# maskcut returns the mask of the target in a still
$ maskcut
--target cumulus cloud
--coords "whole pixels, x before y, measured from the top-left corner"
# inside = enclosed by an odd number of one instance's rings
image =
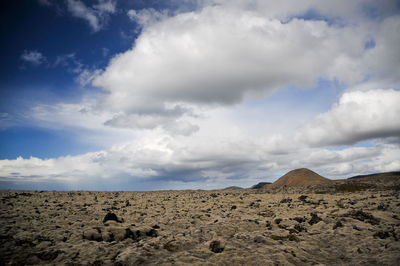
[[[46,61],[46,57],[41,53],[35,50],[30,51],[26,50],[24,50],[20,57],[21,59],[22,60],[36,66],[40,65]]]
[[[94,32],[97,32],[104,28],[108,20],[110,15],[116,13],[116,2],[112,0],[98,0],[98,3],[90,7],[87,6],[82,2],[78,0],[68,0],[67,3],[68,11],[75,17],[83,19],[87,21]]]
[[[377,90],[359,91],[352,91],[344,93],[336,104],[332,108],[331,110],[318,116],[312,121],[302,126],[296,136],[297,139],[308,144],[319,146],[330,145],[345,145],[354,144],[360,141],[378,138],[394,137],[400,135],[400,99],[400,91],[392,89],[375,89]]]
[[[124,177],[132,183],[163,182],[164,189],[172,188],[175,182],[204,187],[204,181],[213,188],[222,187],[239,179],[244,183],[262,179],[272,181],[286,171],[299,167],[309,167],[329,177],[343,177],[353,173],[361,174],[376,170],[392,171],[398,169],[400,159],[397,150],[392,146],[365,148],[351,148],[338,151],[332,151],[321,149],[296,149],[292,153],[280,156],[266,152],[267,148],[260,139],[249,138],[234,142],[223,139],[213,139],[196,138],[196,141],[188,142],[186,138],[172,138],[167,135],[152,135],[121,145],[116,145],[106,150],[88,153],[83,155],[62,157],[55,159],[41,159],[32,157],[28,159],[0,160],[0,181],[8,181],[41,182],[52,180],[69,184],[77,183],[84,184],[90,184],[91,189],[105,189],[115,181]],[[321,158],[325,165],[320,165]],[[125,189],[136,189],[132,186]]]
[[[199,12],[184,13],[145,27],[132,49],[115,57],[102,75],[95,79],[94,84],[111,93],[104,103],[109,107],[129,111],[146,109],[148,101],[155,105],[160,105],[169,102],[181,101],[204,104],[231,104],[240,102],[247,94],[267,95],[280,88],[293,84],[304,87],[312,87],[318,77],[335,77],[349,81],[342,71],[333,71],[338,63],[342,69],[347,67],[346,58],[351,62],[350,58],[363,47],[362,35],[355,30],[340,29],[329,26],[325,21],[307,21],[295,19],[287,23],[265,17],[253,12],[240,12],[219,7],[208,7]],[[356,73],[350,81],[362,79],[361,75]],[[344,59],[339,62],[335,60],[339,54]],[[355,43],[349,47],[347,43]]]
[[[372,2],[356,1],[352,3],[323,1],[319,2],[300,1],[295,3],[284,1],[272,8],[268,1],[253,1],[249,4],[244,1],[217,1],[210,5],[210,1],[197,3],[203,7],[196,11],[177,14],[169,14],[151,9],[138,11],[130,10],[127,14],[144,28],[131,49],[114,57],[102,74],[93,79],[93,84],[109,93],[102,102],[104,108],[119,113],[119,120],[128,120],[131,115],[147,113],[147,117],[151,116],[155,109],[161,112],[167,111],[165,106],[184,103],[189,105],[202,106],[235,105],[249,98],[262,98],[290,85],[305,88],[315,87],[318,80],[323,79],[335,81],[346,86],[358,85],[368,78],[378,80],[398,77],[398,68],[394,67],[398,54],[390,56],[384,55],[385,51],[395,52],[399,41],[396,33],[400,19],[394,16],[389,16],[388,8],[380,10],[382,17],[382,23],[371,23],[367,15],[362,12],[364,5],[379,8]],[[309,9],[321,14],[312,19],[304,19]],[[353,18],[348,11],[357,10],[357,23],[353,22]],[[366,44],[372,40],[377,44],[366,49]],[[152,119],[157,121],[158,113]],[[333,20],[342,22],[332,24]]]
[[[190,122],[180,119],[185,109],[177,107],[173,109],[169,109],[162,112],[156,113],[133,114],[127,115],[122,114],[116,115],[111,119],[103,123],[108,126],[121,128],[144,129],[154,129],[160,127],[174,135],[183,135],[188,136],[199,130],[199,127],[190,123]]]

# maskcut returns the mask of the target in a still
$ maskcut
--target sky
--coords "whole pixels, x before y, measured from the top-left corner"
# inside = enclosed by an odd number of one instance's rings
[[[0,7],[0,189],[79,190],[124,190],[139,191],[173,189],[214,189],[232,186],[249,187],[261,181],[272,182],[290,170],[306,167],[330,179],[341,179],[356,175],[400,170],[400,0],[336,0],[267,1],[263,0],[62,0],[2,0]]]

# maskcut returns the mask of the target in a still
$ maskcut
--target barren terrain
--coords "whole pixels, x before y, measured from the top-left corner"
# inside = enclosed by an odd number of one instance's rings
[[[312,265],[316,264],[337,265],[400,265],[400,207],[398,177],[380,184],[377,180],[360,179],[338,183],[328,186],[295,188],[204,191],[112,192],[0,191],[0,265],[40,264],[55,265],[149,265],[228,265]]]

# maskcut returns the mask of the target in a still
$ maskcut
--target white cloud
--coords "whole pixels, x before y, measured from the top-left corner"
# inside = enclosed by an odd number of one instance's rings
[[[128,17],[133,21],[137,23],[141,26],[147,26],[154,23],[159,21],[168,17],[168,12],[166,11],[161,12],[151,8],[147,9],[143,9],[139,11],[132,9],[127,12]]]
[[[345,63],[357,52],[363,49],[362,35],[355,29],[346,29],[331,27],[323,21],[307,21],[295,19],[287,23],[265,17],[255,12],[240,12],[219,7],[210,7],[198,12],[184,13],[145,27],[132,49],[115,57],[102,75],[95,79],[94,84],[110,92],[110,96],[106,100],[108,107],[129,111],[146,109],[148,101],[159,106],[167,102],[185,101],[190,103],[213,104],[231,104],[240,102],[247,94],[267,95],[276,90],[292,84],[305,87],[313,86],[316,79],[322,77],[337,78],[341,80],[349,81],[346,70],[332,71],[336,68],[346,69],[350,64]],[[352,77],[350,81],[362,80],[362,75],[355,73],[356,78]],[[344,59],[340,61],[334,61],[339,55]],[[355,45],[347,46],[348,42]]]
[[[93,70],[85,69],[81,69],[79,74],[76,78],[76,80],[80,85],[84,87],[92,83],[93,80],[102,73],[102,71],[98,69]]]
[[[99,0],[98,3],[98,4],[93,5],[93,8],[102,14],[107,13],[114,14],[116,11],[116,1],[112,0]]]
[[[104,108],[120,114],[119,119],[126,115],[125,120],[129,120],[129,116],[146,113],[150,117],[156,109],[160,113],[167,111],[165,106],[183,103],[189,105],[214,107],[220,105],[232,105],[237,104],[248,98],[262,98],[290,85],[306,88],[314,87],[320,78],[338,82],[346,86],[356,86],[375,73],[374,80],[384,78],[377,68],[397,69],[387,60],[378,65],[372,58],[379,57],[381,52],[374,51],[381,45],[387,50],[396,50],[395,44],[398,40],[386,41],[386,34],[378,34],[380,27],[370,27],[365,18],[357,23],[347,23],[351,17],[348,11],[359,8],[362,3],[348,4],[341,2],[336,6],[326,1],[321,4],[310,2],[292,5],[287,1],[273,8],[263,1],[249,5],[240,1],[239,5],[242,9],[237,9],[238,1],[230,2],[221,1],[220,5],[206,6],[199,10],[170,16],[153,10],[129,11],[128,15],[144,28],[131,49],[114,57],[104,72],[93,80],[93,84],[110,93],[102,101]],[[341,25],[322,20],[304,20],[295,17],[312,8],[333,18],[338,16],[344,21]],[[376,48],[365,50],[365,43],[372,37],[377,41]],[[392,25],[384,19],[383,24]],[[393,76],[397,70],[391,70]],[[157,119],[158,113],[153,119]]]
[[[89,67],[85,65],[77,58],[75,53],[66,54],[58,55],[53,63],[53,67],[64,67],[69,72],[73,73],[77,75],[75,81],[84,87],[92,83],[95,78],[102,73],[102,70]],[[105,54],[106,48],[102,48],[102,53]]]
[[[159,113],[147,114],[137,114],[123,115],[125,114],[116,115],[111,119],[103,123],[108,126],[120,128],[145,129],[149,129],[162,128],[168,132],[174,135],[183,135],[188,136],[199,130],[199,127],[185,120],[181,121],[182,112],[181,108],[177,108],[173,109],[169,109]]]
[[[60,67],[58,66],[64,67],[68,70],[67,71],[77,74],[82,72],[86,69],[84,69],[84,65],[78,60],[75,53],[68,53],[70,54],[66,54],[58,55],[55,60],[53,64],[53,67]]]
[[[0,130],[3,130],[8,128],[14,125],[15,123],[15,122],[12,116],[8,113],[4,112],[0,112]]]
[[[22,60],[31,64],[37,66],[45,62],[46,61],[46,57],[41,53],[37,51],[33,50],[33,51],[24,50],[20,57],[21,59]]]
[[[296,16],[304,16],[311,11],[331,21],[343,24],[350,23],[359,23],[360,21],[377,18],[381,19],[394,14],[398,11],[398,2],[395,0],[383,0],[378,2],[374,0],[353,0],[355,1],[339,0],[334,1],[328,0],[320,0],[316,1],[312,0],[298,0],[294,1],[290,0],[282,0],[278,2],[274,1],[254,0],[193,0],[200,7],[204,7],[212,5],[220,5],[226,8],[239,8],[243,10],[257,10],[271,17],[283,20],[287,20]]]
[[[353,144],[364,140],[396,136],[400,136],[400,91],[392,89],[380,89],[365,91],[352,91],[344,93],[331,110],[320,115],[312,121],[302,126],[296,136],[299,141],[318,146],[333,145],[340,145]]]
[[[67,6],[70,13],[75,17],[83,19],[87,21],[94,32],[97,32],[104,28],[107,23],[110,14],[114,14],[116,11],[116,2],[112,0],[98,0],[98,3],[90,7],[87,6],[82,2],[78,0],[67,0]]]
[[[372,171],[390,171],[397,170],[400,163],[398,148],[390,145],[370,148],[350,148],[339,151],[332,151],[321,149],[296,149],[290,153],[279,156],[268,152],[268,148],[261,139],[247,138],[231,141],[219,138],[213,139],[198,137],[189,142],[187,138],[172,138],[168,135],[158,134],[151,134],[147,136],[125,144],[117,145],[105,150],[77,156],[70,156],[44,160],[36,158],[9,160],[0,160],[0,180],[17,182],[21,179],[25,182],[42,182],[51,180],[68,184],[89,184],[92,189],[106,189],[116,182],[121,182],[121,178],[130,184],[126,189],[134,189],[134,184],[138,182],[145,183],[159,182],[166,187],[151,187],[155,189],[166,189],[173,188],[175,182],[182,182],[191,186],[204,187],[205,183],[214,188],[226,186],[238,180],[244,184],[258,180],[267,180],[272,181],[285,172],[298,167],[307,167],[331,178],[345,177],[349,175],[368,173]]]

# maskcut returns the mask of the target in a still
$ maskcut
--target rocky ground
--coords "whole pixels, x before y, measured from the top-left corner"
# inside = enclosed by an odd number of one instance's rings
[[[149,265],[228,265],[312,265],[316,264],[337,265],[400,265],[400,194],[397,186],[384,187],[341,184],[328,189],[314,188],[297,188],[274,190],[167,191],[155,192],[66,192],[32,191],[0,191],[0,265],[40,264],[57,265]]]

